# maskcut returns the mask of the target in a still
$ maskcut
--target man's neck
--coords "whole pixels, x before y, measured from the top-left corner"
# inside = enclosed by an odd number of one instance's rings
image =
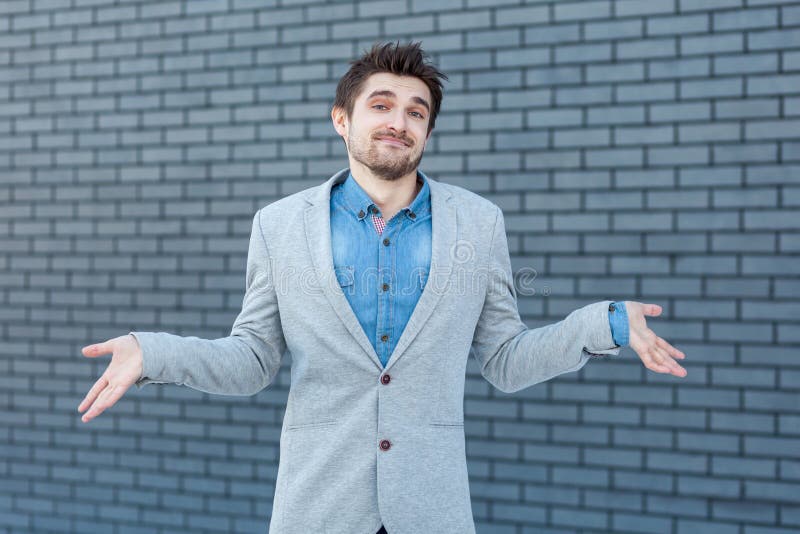
[[[388,222],[400,210],[412,203],[421,188],[421,183],[417,183],[417,174],[416,170],[396,180],[389,181],[376,177],[367,169],[359,165],[357,169],[351,165],[351,174],[358,184],[367,194],[377,206],[384,220]]]

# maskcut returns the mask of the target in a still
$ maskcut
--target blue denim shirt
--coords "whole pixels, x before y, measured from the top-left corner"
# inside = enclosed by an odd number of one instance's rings
[[[426,176],[419,170],[417,179],[422,185],[414,200],[386,222],[381,235],[374,226],[372,214],[381,215],[376,205],[350,174],[345,181],[332,187],[330,203],[333,263],[337,278],[349,303],[381,362],[385,366],[421,295],[430,270],[432,230],[430,192]]]
[[[388,221],[380,234],[373,223],[373,214],[381,215],[377,206],[350,174],[346,180],[332,188],[330,202],[333,264],[338,282],[367,337],[371,342],[382,364],[386,365],[422,293],[430,270],[432,227],[429,180],[422,171],[418,171],[417,180],[422,186],[413,201],[399,211]],[[624,303],[618,302],[615,311],[609,310],[609,319],[614,342],[621,346],[628,343],[628,326]]]

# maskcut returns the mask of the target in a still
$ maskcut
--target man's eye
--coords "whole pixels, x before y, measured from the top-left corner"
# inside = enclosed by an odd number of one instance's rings
[[[423,115],[418,112],[411,112],[414,113],[420,118],[424,118]]]
[[[381,104],[377,104],[372,106],[373,108],[380,107],[385,107],[385,106]]]

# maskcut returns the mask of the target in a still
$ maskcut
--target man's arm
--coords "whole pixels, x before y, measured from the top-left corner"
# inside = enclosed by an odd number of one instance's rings
[[[249,245],[246,273],[246,289],[241,310],[228,337],[211,340],[194,337],[184,337],[162,332],[130,332],[140,343],[143,355],[143,372],[136,384],[140,388],[149,383],[176,383],[209,393],[236,395],[254,394],[269,385],[278,373],[286,346],[280,321],[275,280],[268,248],[260,224],[261,210],[254,216]]]
[[[608,313],[610,300],[593,303],[573,311],[561,321],[534,329],[528,329],[519,316],[502,210],[498,209],[493,232],[488,269],[488,290],[472,342],[471,353],[481,365],[481,372],[487,381],[502,391],[510,393],[550,379],[560,374],[578,370],[595,354],[618,355],[620,348],[613,342]]]

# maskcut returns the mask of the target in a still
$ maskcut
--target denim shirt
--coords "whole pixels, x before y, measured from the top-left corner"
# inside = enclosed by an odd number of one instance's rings
[[[330,202],[333,264],[339,284],[367,337],[371,342],[381,362],[385,366],[421,295],[430,270],[432,230],[430,191],[425,174],[418,170],[417,181],[423,185],[413,201],[394,215],[388,222],[383,221],[378,207],[349,173],[345,181],[332,187]]]
[[[422,186],[413,201],[394,215],[388,222],[384,221],[377,206],[350,174],[343,182],[334,186],[331,191],[330,204],[333,264],[337,279],[355,315],[383,365],[386,365],[421,295],[429,273],[431,254],[432,227],[429,179],[419,170],[416,179]],[[615,302],[615,310],[609,309],[609,321],[614,342],[620,346],[628,343],[628,321],[624,302]]]

